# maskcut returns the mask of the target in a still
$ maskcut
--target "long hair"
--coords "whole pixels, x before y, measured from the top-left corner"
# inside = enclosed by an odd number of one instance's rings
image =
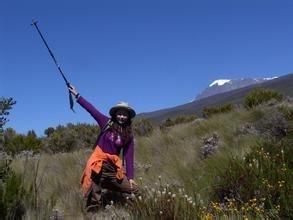
[[[124,145],[128,144],[132,137],[133,137],[133,133],[131,124],[131,120],[129,119],[124,125],[120,125],[117,121],[116,119],[112,118],[113,123],[109,129],[110,130],[114,133],[115,137],[116,136],[120,135],[123,145]]]

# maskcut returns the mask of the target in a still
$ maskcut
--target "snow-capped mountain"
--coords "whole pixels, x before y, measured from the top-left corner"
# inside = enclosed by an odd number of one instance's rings
[[[209,85],[209,87],[208,87],[196,97],[196,100],[211,96],[217,94],[226,92],[245,87],[251,85],[261,83],[266,81],[269,80],[277,78],[278,77],[274,77],[270,78],[262,78],[254,79],[250,78],[234,79],[220,79],[216,80]]]
[[[195,114],[200,117],[202,114],[203,109],[207,107],[220,106],[226,103],[228,103],[240,105],[244,103],[245,97],[250,90],[258,86],[269,89],[274,90],[284,95],[284,97],[293,97],[293,73],[289,73],[289,74],[273,78],[265,79],[261,79],[264,81],[259,84],[255,84],[247,86],[227,92],[205,98],[198,99],[187,103],[169,108],[162,109],[150,112],[140,113],[135,117],[142,118],[147,118],[156,123],[160,123],[169,118],[174,118],[180,115],[193,115]],[[215,83],[211,86],[220,87],[231,84],[221,80]],[[218,86],[218,84],[222,84],[222,86]]]

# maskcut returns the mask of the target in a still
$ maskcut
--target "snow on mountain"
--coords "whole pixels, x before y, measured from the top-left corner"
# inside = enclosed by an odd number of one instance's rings
[[[209,87],[213,87],[211,86],[216,85],[220,86],[225,84],[226,83],[230,82],[232,80],[226,79],[218,79],[220,80],[215,80],[214,82],[209,85]]]
[[[216,80],[213,82],[203,91],[196,97],[197,100],[203,98],[217,94],[218,94],[245,87],[251,85],[261,83],[265,81],[275,79],[279,77],[272,77],[270,78],[258,78],[254,79],[250,78],[232,79],[220,79]]]
[[[272,77],[268,78],[262,78],[265,80],[270,80],[278,78],[279,77]]]

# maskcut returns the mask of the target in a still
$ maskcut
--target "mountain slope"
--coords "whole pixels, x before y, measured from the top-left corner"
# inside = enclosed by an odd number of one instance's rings
[[[237,89],[238,89],[249,86],[255,84],[259,84],[264,82],[270,80],[277,78],[278,77],[273,77],[275,78],[262,78],[254,79],[250,78],[234,79],[231,80],[225,79],[216,80],[212,83],[196,97],[196,100],[218,94],[231,91]]]
[[[138,117],[148,118],[155,122],[161,122],[167,118],[171,118],[179,115],[188,114],[192,114],[201,115],[201,111],[206,107],[221,105],[221,104],[229,102],[230,103],[238,104],[242,102],[246,94],[252,89],[256,87],[262,87],[276,90],[284,95],[293,97],[293,74],[287,74],[289,75],[282,76],[278,78],[263,82],[263,83],[251,85],[246,87],[215,95],[205,98],[201,99],[185,104],[170,108],[151,112],[138,114]]]

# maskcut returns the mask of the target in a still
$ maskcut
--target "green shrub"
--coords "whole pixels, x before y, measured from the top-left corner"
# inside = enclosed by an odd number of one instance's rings
[[[0,163],[0,174],[1,172],[0,181],[0,218],[3,219],[21,219],[25,212],[24,206],[23,199],[25,195],[25,192],[22,186],[22,180],[21,175],[17,174],[13,171],[10,169],[9,164],[6,160],[1,160]]]
[[[252,148],[252,151],[243,158],[239,158],[235,157],[230,159],[230,161],[227,165],[226,169],[218,170],[216,176],[212,189],[212,193],[214,201],[211,207],[220,206],[222,207],[221,211],[229,211],[230,209],[234,209],[246,215],[252,215],[256,217],[277,218],[278,216],[286,218],[292,218],[293,214],[291,208],[293,204],[293,197],[289,195],[291,194],[293,185],[292,180],[292,166],[293,160],[292,147],[286,142],[281,142],[278,144],[265,143],[259,144]]]
[[[245,98],[244,103],[245,108],[250,109],[258,105],[262,104],[271,100],[274,99],[278,101],[281,101],[283,98],[282,94],[281,94],[278,92],[270,89],[260,88],[255,88],[247,94]]]
[[[44,151],[53,153],[62,152],[67,152],[83,148],[93,147],[97,138],[99,133],[99,129],[97,125],[81,124],[77,124],[75,125],[70,123],[65,126],[60,125],[55,128],[51,127],[45,130],[46,137],[39,138],[33,130],[29,131],[26,135],[16,133],[14,129],[10,128],[5,129],[3,135],[4,138],[3,145],[5,152],[14,155],[21,153],[23,151],[31,151],[35,153],[37,152]]]
[[[197,118],[195,115],[181,115],[177,116],[174,120],[175,125],[176,124],[187,123],[193,121]]]
[[[268,141],[273,142],[280,140],[281,139],[288,134],[289,123],[281,113],[275,110],[267,110],[263,112],[265,113],[263,117],[258,120],[254,123],[254,126],[259,133],[260,136],[266,140],[270,140]]]
[[[197,117],[194,115],[180,115],[173,119],[169,118],[167,118],[160,126],[161,130],[162,129],[173,126],[178,124],[187,123],[192,121],[196,119]]]
[[[167,118],[160,126],[161,129],[168,127],[174,126],[175,124],[173,120],[169,118]]]
[[[139,119],[135,121],[134,122],[132,125],[135,135],[142,136],[147,136],[152,134],[154,128],[153,123],[148,119],[146,119],[142,118],[144,119]]]
[[[293,120],[293,107],[291,106],[284,106],[286,105],[278,107],[278,109],[284,116],[287,120]]]
[[[209,117],[216,114],[223,113],[231,112],[234,108],[234,106],[230,103],[226,103],[228,104],[224,104],[216,107],[207,107],[203,109],[203,114],[205,117]]]
[[[46,137],[42,140],[44,150],[52,153],[63,152],[68,152],[84,148],[92,148],[94,145],[99,133],[99,127],[95,125],[91,125],[83,123],[77,124],[75,125],[70,123],[65,126],[60,125],[55,128],[49,128],[45,130]]]
[[[18,134],[11,128],[7,128],[4,132],[4,144],[3,144],[5,152],[6,152],[13,155],[20,153],[22,151],[30,151],[37,152],[41,150],[42,146],[42,142],[37,136],[33,130],[29,131],[28,131],[27,135]]]

